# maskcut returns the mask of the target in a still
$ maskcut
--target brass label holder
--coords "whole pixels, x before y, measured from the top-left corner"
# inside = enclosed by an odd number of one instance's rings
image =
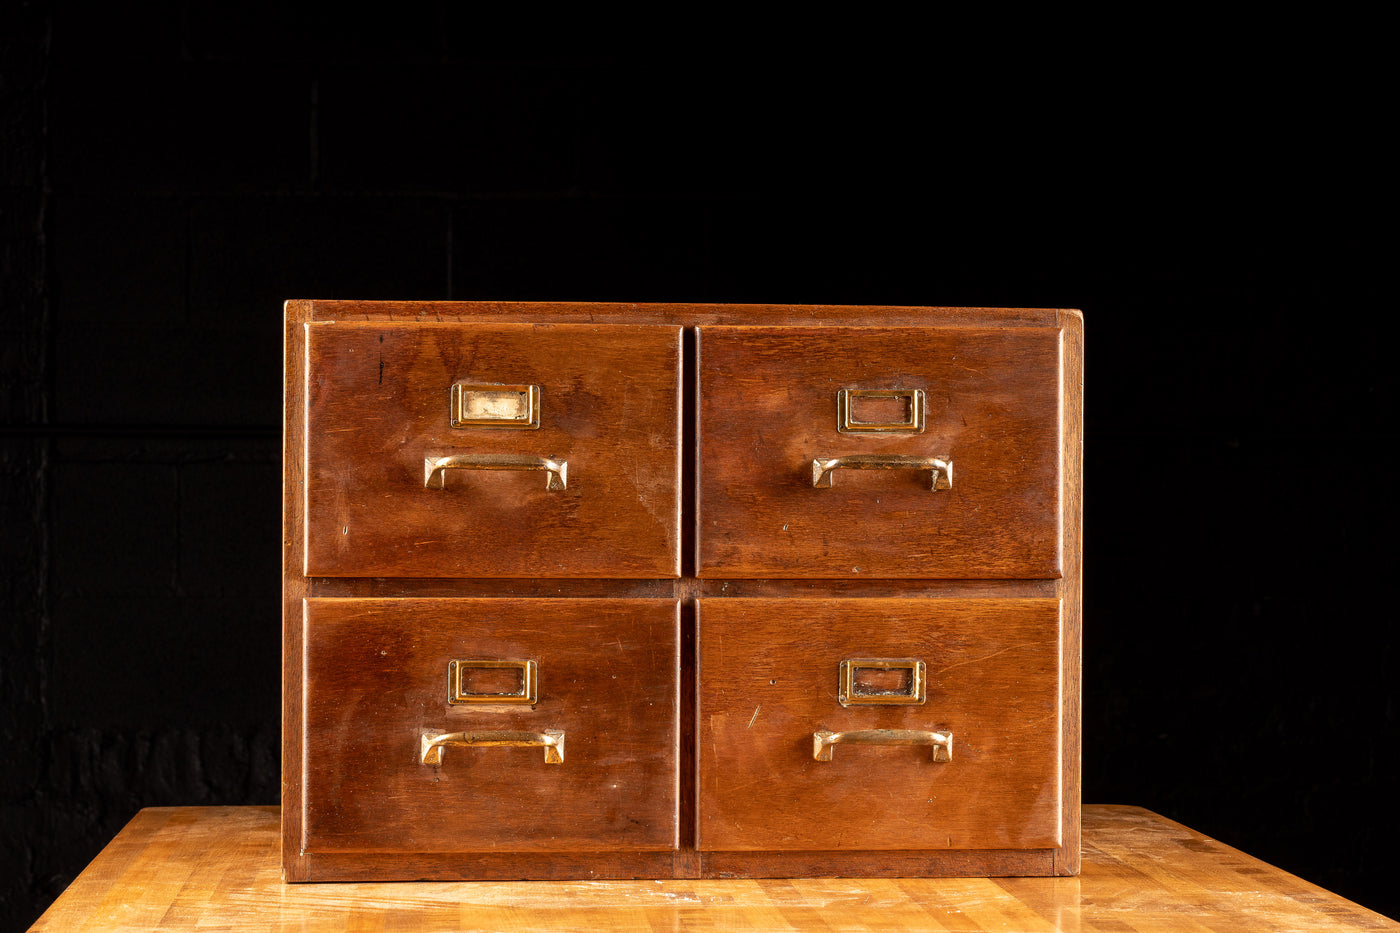
[[[840,433],[885,433],[922,434],[925,428],[925,399],[923,389],[859,389],[843,388],[837,392],[837,428]],[[906,399],[906,419],[898,421],[861,421],[855,416],[854,403],[860,399]]]
[[[870,705],[923,705],[926,701],[927,680],[925,663],[921,660],[909,658],[897,659],[882,659],[860,658],[843,660],[840,665],[838,699],[843,707]],[[855,677],[858,670],[907,671],[909,678],[908,688],[903,691],[878,691],[862,690]]]
[[[451,386],[451,426],[455,428],[476,427],[536,429],[540,427],[541,405],[541,390],[539,385],[514,385],[474,384],[458,382]]]
[[[454,660],[448,662],[448,701],[450,705],[504,705],[535,706],[538,701],[538,678],[537,663],[533,660]],[[506,693],[482,693],[471,690],[467,685],[465,674],[472,670],[495,670],[514,669],[519,671],[520,687],[518,691]]]

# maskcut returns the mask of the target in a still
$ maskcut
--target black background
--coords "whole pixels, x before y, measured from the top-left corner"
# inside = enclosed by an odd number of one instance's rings
[[[0,928],[28,924],[142,805],[275,803],[278,797],[281,300],[291,297],[763,302],[1075,307],[1086,317],[1084,800],[1145,805],[1390,915],[1396,915],[1396,632],[1387,597],[1396,507],[1382,437],[1393,435],[1392,316],[1379,285],[1395,254],[1380,172],[1382,111],[1365,23],[1043,21],[754,23],[691,10],[693,21],[484,23],[480,8],[441,1],[367,15],[273,3],[98,5],[54,1],[6,4],[0,22],[0,261],[0,744]]]

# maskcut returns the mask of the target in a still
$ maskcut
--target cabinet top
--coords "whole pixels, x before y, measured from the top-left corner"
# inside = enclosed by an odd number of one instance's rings
[[[1082,313],[1071,309],[1015,309],[838,305],[785,305],[763,304],[458,301],[309,300],[297,299],[286,301],[286,313],[290,320],[315,321],[355,319],[369,321],[482,321],[496,319],[541,323],[566,322],[703,325],[744,325],[767,324],[790,326],[844,324],[851,325],[878,324],[886,326],[985,326],[1082,327]]]

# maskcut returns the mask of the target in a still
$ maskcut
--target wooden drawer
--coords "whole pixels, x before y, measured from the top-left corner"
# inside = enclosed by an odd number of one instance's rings
[[[706,850],[891,850],[1052,848],[1061,844],[1061,789],[1060,602],[1055,599],[740,599],[702,599],[699,606],[697,735],[699,848]],[[826,735],[829,760],[816,760],[817,733]],[[922,661],[923,703],[918,702],[915,670]],[[854,661],[847,691],[842,686],[844,661]],[[901,662],[881,670],[878,660]],[[863,741],[889,741],[890,745],[857,744]]]
[[[303,854],[541,852],[672,850],[678,843],[678,604],[672,599],[312,599],[304,601],[305,681]],[[503,740],[537,743],[520,747],[492,744]]]
[[[762,327],[700,327],[699,352],[699,460],[698,573],[700,577],[1050,578],[1060,576],[1061,404],[1061,331],[1057,328],[889,327]]]
[[[333,322],[307,324],[305,468],[306,498],[305,574],[313,576],[660,578],[679,574],[680,327],[655,326]]]

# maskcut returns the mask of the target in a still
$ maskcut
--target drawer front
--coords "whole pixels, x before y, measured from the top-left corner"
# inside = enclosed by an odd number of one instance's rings
[[[679,575],[680,327],[626,326],[326,322],[307,325],[306,572],[310,576],[567,577],[663,578]]]
[[[1050,578],[1060,575],[1060,330],[1051,328],[702,327],[699,340],[700,415],[699,576],[706,577]]]
[[[697,757],[699,848],[711,850],[1045,849],[1060,844],[1060,616],[1058,600],[706,599],[699,604]],[[818,760],[818,733],[827,760]]]
[[[678,608],[672,600],[458,599],[307,599],[305,603],[304,770],[304,850],[311,852],[538,852],[671,850],[677,845],[678,769]]]

